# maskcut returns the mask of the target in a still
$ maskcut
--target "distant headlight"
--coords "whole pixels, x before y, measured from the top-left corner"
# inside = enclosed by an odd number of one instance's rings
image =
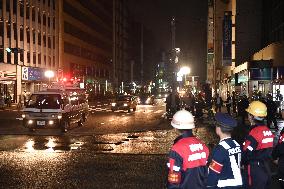
[[[61,114],[57,116],[58,119],[62,119],[62,115]]]
[[[33,124],[33,120],[28,120],[28,124]]]
[[[50,116],[53,118],[56,116],[53,114]]]
[[[22,118],[25,118],[27,116],[24,114],[22,114]]]
[[[126,103],[124,103],[123,106],[128,106],[128,104]]]
[[[48,123],[49,125],[53,125],[54,123],[54,121],[53,120],[49,120]]]
[[[111,106],[116,106],[116,103],[111,103]]]

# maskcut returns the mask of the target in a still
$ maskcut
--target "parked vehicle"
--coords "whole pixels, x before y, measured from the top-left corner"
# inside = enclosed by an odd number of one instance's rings
[[[146,94],[142,94],[138,96],[138,104],[149,105],[154,105],[155,103],[154,99],[155,101],[155,99],[154,95]]]
[[[23,121],[23,126],[27,128],[31,131],[34,131],[35,129],[56,128],[60,128],[63,132],[67,131],[72,123],[76,123],[81,127],[85,121],[88,115],[88,102],[85,94],[85,90],[80,89],[76,88],[63,88],[59,89],[48,89],[44,91],[37,92],[32,94],[23,110],[23,115],[22,113]]]
[[[130,112],[132,108],[133,111],[136,111],[137,103],[137,97],[132,95],[121,95],[117,96],[115,100],[111,103],[111,109],[112,111],[119,110],[128,110],[126,111]]]

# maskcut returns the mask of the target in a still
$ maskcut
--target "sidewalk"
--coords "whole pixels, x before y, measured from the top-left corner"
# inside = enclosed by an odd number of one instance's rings
[[[0,109],[0,111],[20,111],[22,110],[17,108],[17,103],[13,103],[12,102],[11,107],[7,107],[7,106],[5,103],[4,109]]]

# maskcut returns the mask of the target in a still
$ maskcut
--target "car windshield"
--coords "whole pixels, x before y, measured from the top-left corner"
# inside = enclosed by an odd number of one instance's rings
[[[117,99],[117,101],[130,101],[131,97],[132,96],[118,96]]]
[[[30,98],[26,107],[29,108],[49,109],[59,109],[61,104],[62,104],[61,95],[57,94],[32,94]]]

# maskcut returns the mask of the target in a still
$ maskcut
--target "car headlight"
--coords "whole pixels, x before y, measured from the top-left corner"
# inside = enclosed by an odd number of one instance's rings
[[[28,124],[33,124],[33,120],[28,120]]]
[[[25,118],[26,116],[26,114],[22,114],[22,118]]]
[[[53,125],[54,123],[54,121],[53,120],[49,120],[48,123],[49,125]]]
[[[126,103],[124,103],[123,106],[128,106],[128,104]]]
[[[60,113],[57,117],[58,119],[62,119],[62,115]]]
[[[116,106],[116,103],[111,103],[111,106]]]
[[[53,114],[50,116],[53,118],[56,116]]]

